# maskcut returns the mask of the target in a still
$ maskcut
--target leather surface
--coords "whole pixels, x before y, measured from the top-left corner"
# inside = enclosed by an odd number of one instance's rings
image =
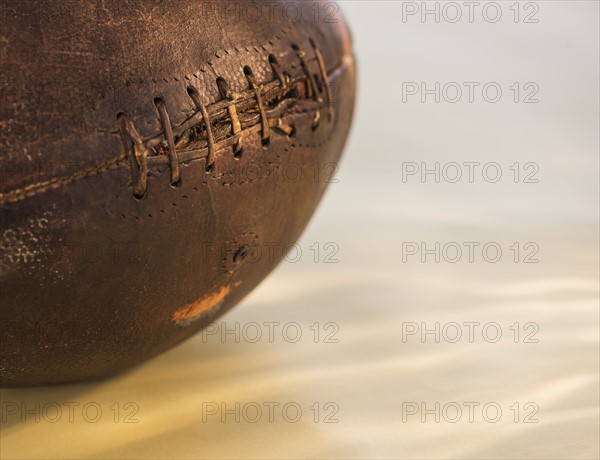
[[[349,129],[354,104],[355,76],[349,34],[338,11],[321,2],[316,16],[313,4],[277,2],[238,3],[186,1],[168,2],[138,1],[2,3],[2,65],[0,228],[2,254],[0,284],[2,298],[0,382],[4,387],[65,382],[104,376],[133,365],[179,343],[237,303],[270,272],[303,230],[336,168]],[[221,77],[233,95],[244,95],[236,105],[243,132],[235,137],[231,114],[219,106],[225,99],[216,82]],[[147,147],[151,138],[157,144],[142,153],[119,126],[118,116],[125,117]],[[131,170],[147,160],[143,193],[134,197],[135,178]],[[208,112],[210,129],[217,148],[211,148],[200,107]],[[168,124],[176,133],[172,150],[165,128]],[[237,158],[232,143],[241,139],[242,150]],[[161,117],[160,103],[168,115],[167,125]],[[179,181],[173,182],[173,168],[178,169]],[[286,84],[274,69],[280,68]]]

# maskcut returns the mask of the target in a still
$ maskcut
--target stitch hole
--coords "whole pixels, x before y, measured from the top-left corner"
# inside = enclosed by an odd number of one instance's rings
[[[222,98],[229,98],[230,90],[229,92],[229,87],[226,81],[223,77],[219,76],[218,78],[217,76],[216,82],[219,92]]]
[[[247,65],[243,67],[243,71],[246,76],[253,76],[253,72],[251,68]]]
[[[191,97],[197,95],[198,95],[198,91],[193,86],[189,86],[186,88],[187,94]]]
[[[209,165],[206,165],[204,169],[205,171],[205,173],[209,174],[213,172],[214,170],[214,163],[213,163]]]
[[[292,43],[291,45],[292,49],[298,52],[300,51],[300,50],[299,46],[295,43]]]
[[[270,137],[262,139],[261,140],[261,145],[264,147],[262,148],[267,148],[270,144]]]
[[[274,54],[270,54],[269,53],[268,58],[269,63],[274,64],[278,64],[278,62],[277,58]]]
[[[245,149],[241,148],[239,150],[233,153],[233,156],[235,160],[237,160],[241,159],[244,150]]]
[[[177,182],[173,183],[170,184],[172,188],[180,188],[183,184],[183,182],[181,178],[179,178],[179,180]]]
[[[307,93],[307,88],[305,83],[301,82],[298,82],[292,86],[289,92],[289,97],[296,99],[303,100],[301,99],[306,99]]]
[[[237,251],[234,255],[233,258],[233,262],[236,263],[243,261],[247,256],[249,252],[249,247],[246,245],[242,245]]]

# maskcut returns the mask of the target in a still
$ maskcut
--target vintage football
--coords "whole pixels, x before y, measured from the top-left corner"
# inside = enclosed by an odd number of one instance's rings
[[[0,385],[25,386],[85,380],[109,375],[147,359],[185,340],[241,300],[271,271],[302,232],[334,172],[350,128],[355,96],[355,70],[349,33],[336,4],[329,2],[265,2],[125,0],[3,2],[0,26],[1,70],[0,143],[0,296]]]

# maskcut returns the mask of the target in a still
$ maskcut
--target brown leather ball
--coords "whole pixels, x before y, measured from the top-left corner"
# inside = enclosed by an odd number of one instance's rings
[[[243,2],[131,0],[3,2],[0,29],[2,99],[0,106],[0,271],[0,385],[21,386],[77,381],[109,375],[149,358],[185,340],[241,300],[277,265],[288,245],[297,240],[320,199],[342,151],[351,122],[355,96],[355,70],[349,34],[337,6],[330,2]]]

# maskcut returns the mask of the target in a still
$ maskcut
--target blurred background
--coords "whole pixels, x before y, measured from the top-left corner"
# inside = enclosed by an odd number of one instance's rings
[[[599,458],[599,3],[595,1],[476,2],[341,1],[341,10],[351,26],[359,68],[359,94],[354,126],[338,173],[297,248],[261,286],[211,329],[148,363],[104,382],[39,389],[1,390],[2,400],[24,404],[43,419],[4,417],[0,454],[4,458],[258,458],[558,459]],[[66,415],[52,424],[54,406],[77,402],[72,422]],[[94,423],[98,406],[105,414]]]

